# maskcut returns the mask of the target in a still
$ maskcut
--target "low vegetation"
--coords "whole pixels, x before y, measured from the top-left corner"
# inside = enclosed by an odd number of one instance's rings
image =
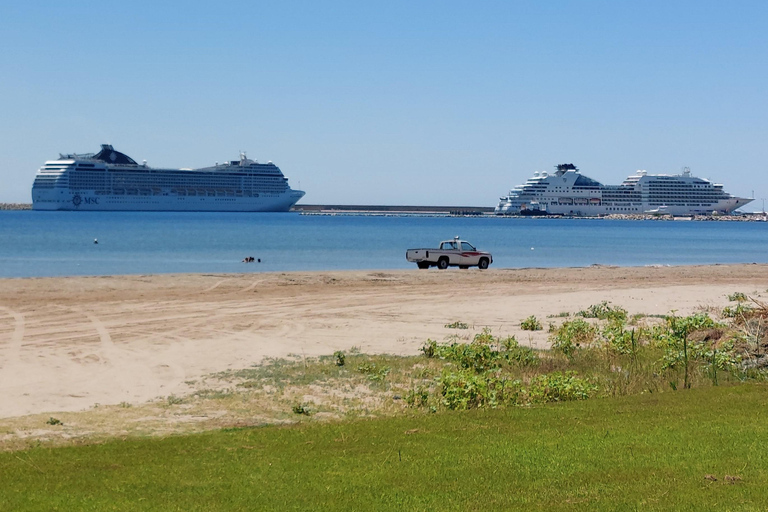
[[[542,330],[543,328],[539,320],[533,315],[532,315],[527,318],[521,322],[520,328],[523,330],[534,331]]]
[[[759,441],[767,432],[765,380],[768,373],[768,305],[737,293],[727,297],[735,303],[715,318],[704,312],[688,316],[630,314],[619,306],[604,301],[571,315],[557,315],[549,326],[550,350],[537,350],[485,328],[476,333],[460,320],[445,326],[467,332],[449,334],[443,341],[426,340],[417,356],[367,355],[354,348],[318,358],[295,355],[239,370],[223,372],[187,384],[197,386],[192,393],[166,396],[148,405],[100,407],[89,413],[94,423],[120,417],[124,426],[145,420],[149,411],[182,426],[224,427],[295,423],[294,429],[219,430],[205,435],[161,440],[140,439],[148,431],[122,429],[131,440],[53,452],[30,444],[6,443],[5,448],[28,448],[22,455],[0,454],[0,495],[26,497],[10,503],[11,509],[104,508],[139,495],[151,496],[144,509],[153,509],[160,495],[173,496],[176,509],[272,508],[290,502],[294,508],[496,508],[676,508],[676,504],[722,508],[738,497],[752,508],[766,508],[768,501],[760,491],[768,469]],[[33,417],[37,428],[67,439],[95,441],[82,432],[82,413],[62,413],[59,417]],[[143,474],[141,487],[118,484],[136,479],[138,470]],[[376,421],[331,423],[323,420],[362,418]],[[174,472],[162,470],[166,461],[174,461]],[[229,483],[226,488],[216,485],[223,474]],[[270,492],[253,491],[254,480]],[[541,326],[533,315],[522,323]],[[490,491],[478,497],[477,484]],[[67,494],[52,492],[63,485]]]

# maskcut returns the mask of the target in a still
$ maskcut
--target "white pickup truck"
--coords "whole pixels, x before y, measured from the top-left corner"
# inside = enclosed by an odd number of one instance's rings
[[[409,249],[405,252],[407,261],[416,263],[419,269],[426,269],[433,265],[441,269],[445,269],[451,266],[457,266],[463,270],[472,266],[477,266],[481,269],[487,269],[489,265],[493,261],[491,253],[479,251],[468,242],[459,239],[459,237],[453,238],[455,239],[441,242],[438,249]]]

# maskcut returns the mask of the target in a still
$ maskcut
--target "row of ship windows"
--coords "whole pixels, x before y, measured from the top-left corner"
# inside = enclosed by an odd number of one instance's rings
[[[243,182],[248,183],[252,182],[257,183],[268,183],[281,182],[286,180],[275,177],[264,177],[260,178],[226,178],[208,179],[200,178],[185,180],[181,183],[220,183],[224,182],[229,183],[238,183]],[[152,183],[173,183],[177,184],[181,182],[170,178],[150,179],[141,179],[141,177],[128,177],[116,176],[112,178],[112,182],[129,182]],[[88,182],[101,182],[108,181],[105,176],[72,176],[69,181]]]
[[[685,199],[694,199],[700,201],[717,201],[724,198],[723,193],[712,191],[708,193],[694,192],[686,194],[664,193],[657,193],[640,194],[636,193],[632,194],[609,194],[603,193],[602,196],[603,201],[621,200],[626,201],[640,201],[644,196],[650,201],[677,201]],[[551,194],[543,194],[539,192],[530,194],[539,197],[551,197]]]

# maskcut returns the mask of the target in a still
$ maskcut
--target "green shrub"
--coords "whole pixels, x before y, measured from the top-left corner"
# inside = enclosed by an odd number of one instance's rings
[[[576,372],[568,371],[564,373],[557,372],[537,376],[530,381],[528,391],[528,402],[533,403],[556,402],[587,399],[597,391],[597,386],[585,379],[577,376]]]
[[[534,350],[528,347],[521,347],[513,336],[502,339],[493,336],[488,329],[484,329],[482,333],[477,334],[471,343],[461,343],[439,344],[432,340],[427,340],[420,350],[428,357],[438,357],[454,363],[462,369],[471,369],[478,373],[500,368],[505,364],[515,364],[519,366],[533,366],[539,364],[539,357]]]
[[[446,328],[457,329],[467,329],[469,328],[468,324],[459,321],[455,321],[455,322],[448,324],[445,325]]]
[[[732,302],[744,302],[748,300],[747,296],[743,293],[741,292],[736,292],[728,296],[728,300]]]
[[[521,322],[520,326],[522,330],[535,331],[541,330],[543,329],[542,325],[534,315],[532,315],[527,318]]]
[[[437,342],[428,338],[427,341],[421,346],[420,350],[426,357],[431,358],[435,357],[437,354]]]
[[[582,319],[578,318],[573,320],[564,322],[550,337],[551,346],[553,351],[562,353],[571,360],[577,349],[587,345],[594,341],[597,331],[596,327]]]
[[[751,306],[743,304],[740,302],[734,307],[726,306],[723,310],[721,314],[722,318],[739,318],[752,312],[753,308]]]
[[[698,362],[706,352],[704,345],[708,342],[691,342],[690,335],[698,331],[709,330],[718,326],[705,312],[695,315],[684,317],[671,316],[667,318],[667,331],[660,338],[660,344],[663,349],[663,354],[659,362],[661,370],[675,370],[682,367],[684,371],[684,386],[686,390],[691,387],[691,381],[692,363]],[[712,357],[716,359],[716,353]]]
[[[612,352],[623,355],[632,355],[636,354],[637,348],[637,339],[635,335],[635,328],[629,331],[625,329],[625,325],[622,321],[612,320],[602,329],[601,335],[607,349]]]
[[[47,424],[56,426],[57,425],[63,425],[63,423],[59,419],[52,417],[50,417],[46,422]]]
[[[362,373],[367,375],[369,380],[374,381],[383,381],[392,369],[388,366],[379,366],[375,363],[371,362],[365,362],[357,367],[358,372]]]
[[[415,389],[412,389],[406,394],[404,399],[407,405],[414,407],[422,407],[428,405],[429,397],[429,390],[423,387],[419,387]]]
[[[301,415],[305,415],[309,416],[311,414],[309,408],[301,404],[294,404],[292,408],[293,413]]]
[[[540,363],[540,359],[537,353],[532,348],[519,345],[516,339],[512,336],[500,341],[504,351],[503,356],[508,363],[517,365],[523,367],[529,367],[538,365]]]
[[[449,409],[470,409],[484,407],[496,407],[503,404],[516,404],[520,400],[522,388],[521,383],[497,372],[488,372],[480,374],[464,370],[456,372],[444,372],[439,381],[439,391],[442,398],[441,404]]]
[[[497,368],[502,364],[503,360],[500,351],[488,344],[478,343],[453,343],[449,345],[438,345],[436,348],[436,353],[440,358],[449,360],[455,363],[463,369],[473,369],[476,373],[481,373],[489,369]]]
[[[340,367],[345,365],[345,353],[342,351],[335,351],[334,354],[335,365]]]
[[[576,316],[580,316],[584,318],[594,318],[604,320],[626,320],[628,312],[619,306],[611,306],[609,301],[604,301],[599,304],[590,306],[585,310],[580,311],[576,313]]]

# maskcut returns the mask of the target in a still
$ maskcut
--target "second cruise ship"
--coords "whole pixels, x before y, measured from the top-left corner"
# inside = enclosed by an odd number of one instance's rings
[[[724,191],[723,186],[692,175],[688,167],[679,175],[648,174],[644,171],[638,171],[629,177],[620,185],[605,185],[580,173],[577,167],[572,164],[557,165],[555,173],[537,172],[523,184],[512,189],[507,196],[502,197],[495,210],[497,215],[543,214],[585,216],[594,216],[612,214],[668,214],[677,216],[715,214],[729,214],[754,199],[736,197]]]
[[[48,161],[38,171],[32,187],[33,210],[136,211],[193,211],[286,212],[306,193],[291,188],[280,169],[271,162],[259,163],[249,159],[242,152],[239,159],[200,169],[166,169],[149,167],[145,163],[139,164],[127,155],[115,150],[111,145],[103,144],[99,153],[60,155],[60,159]]]

